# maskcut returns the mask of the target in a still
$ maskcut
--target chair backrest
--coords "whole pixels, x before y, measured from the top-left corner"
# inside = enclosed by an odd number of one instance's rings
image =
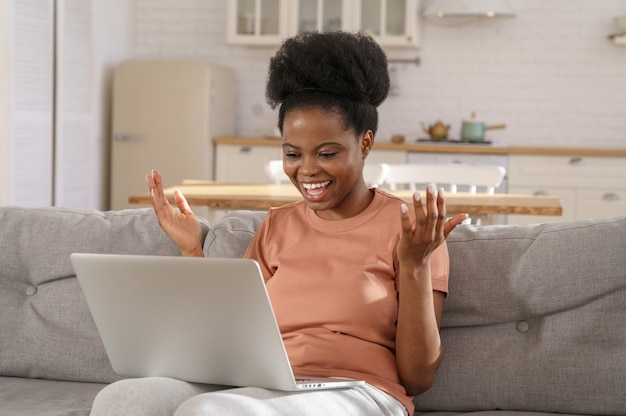
[[[389,171],[384,184],[391,190],[406,189],[417,190],[431,183],[438,187],[442,187],[451,193],[456,193],[459,187],[468,192],[474,194],[478,191],[494,195],[495,190],[502,182],[506,173],[505,167],[499,166],[455,164],[389,164]]]
[[[389,170],[389,165],[384,163],[376,163],[368,164],[366,160],[363,170],[363,177],[365,182],[368,187],[379,187],[383,184],[387,177]]]
[[[374,163],[364,165],[363,174],[364,180],[367,186],[372,187],[379,187],[384,183],[389,169],[389,165],[382,163]],[[268,177],[274,184],[290,183],[290,179],[285,173],[283,169],[283,164],[282,160],[271,160],[265,165],[265,170]]]
[[[283,160],[270,160],[265,166],[265,170],[267,175],[271,182],[276,184],[287,183],[291,182],[289,178],[286,174],[283,169]]]

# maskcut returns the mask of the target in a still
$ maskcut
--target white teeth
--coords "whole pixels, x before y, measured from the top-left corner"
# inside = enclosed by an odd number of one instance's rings
[[[325,181],[325,182],[313,184],[309,183],[303,183],[302,186],[306,189],[315,189],[324,187],[331,183],[329,182],[331,181]]]

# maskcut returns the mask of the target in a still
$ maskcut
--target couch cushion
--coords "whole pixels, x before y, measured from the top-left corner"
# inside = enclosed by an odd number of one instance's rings
[[[249,243],[266,214],[266,211],[254,211],[239,210],[232,211],[221,218],[212,225],[206,237],[203,248],[206,257],[224,257],[231,258],[242,257],[246,250]]]
[[[104,212],[93,210],[54,208],[31,208],[1,207],[0,212],[0,326],[0,375],[75,381],[108,382],[120,378],[113,373],[70,262],[69,255],[74,252],[114,253],[165,255],[179,255],[179,251],[160,228],[151,208]],[[204,221],[204,234],[209,230]]]
[[[107,384],[73,382],[7,377],[0,377],[0,415],[21,416],[88,416],[95,396]]]
[[[626,325],[626,216],[614,218],[528,226],[512,226],[460,227],[451,234],[448,242],[451,260],[450,293],[445,305],[442,327],[444,358],[432,389],[415,399],[417,408],[453,411],[474,411],[494,409],[612,415],[623,414],[626,407]]]

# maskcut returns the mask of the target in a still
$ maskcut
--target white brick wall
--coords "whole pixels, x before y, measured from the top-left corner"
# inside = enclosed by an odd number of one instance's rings
[[[458,136],[462,119],[474,112],[488,124],[507,123],[507,129],[488,131],[487,139],[511,145],[626,147],[626,46],[615,46],[606,37],[618,31],[613,18],[626,14],[626,0],[509,0],[518,13],[516,18],[471,23],[457,26],[443,25],[422,21],[422,51],[388,51],[389,58],[421,56],[421,65],[396,64],[399,93],[389,97],[380,108],[380,128],[377,140],[386,141],[393,133],[404,134],[409,139],[423,136],[419,122],[432,123],[439,119],[452,125],[451,136]],[[264,86],[267,65],[276,48],[226,46],[226,0],[135,0],[136,38],[135,49],[137,57],[195,58],[230,67],[237,73],[237,134],[245,136],[270,133],[275,125],[276,115],[264,101]]]

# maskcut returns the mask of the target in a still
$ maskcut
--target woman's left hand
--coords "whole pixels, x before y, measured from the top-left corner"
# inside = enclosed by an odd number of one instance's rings
[[[398,247],[398,257],[400,262],[412,262],[416,264],[428,261],[430,255],[438,246],[442,244],[453,229],[467,218],[468,214],[458,214],[446,220],[445,198],[443,188],[437,193],[433,185],[429,185],[426,190],[426,204],[425,208],[419,192],[415,192],[413,199],[413,208],[415,212],[415,224],[412,225],[407,206],[403,204],[401,217],[402,231],[401,237]]]
[[[413,198],[413,207],[416,220],[412,223],[407,206],[403,204],[401,218],[402,233],[397,248],[397,253],[400,266],[398,278],[399,305],[396,338],[396,357],[399,376],[408,394],[417,396],[431,387],[442,356],[439,328],[443,311],[444,293],[433,290],[431,279],[431,269],[430,258],[432,253],[442,244],[453,229],[460,223],[467,218],[467,214],[458,214],[446,221],[445,199],[443,189],[436,193],[434,186],[430,185],[426,191],[425,204],[417,191]]]

